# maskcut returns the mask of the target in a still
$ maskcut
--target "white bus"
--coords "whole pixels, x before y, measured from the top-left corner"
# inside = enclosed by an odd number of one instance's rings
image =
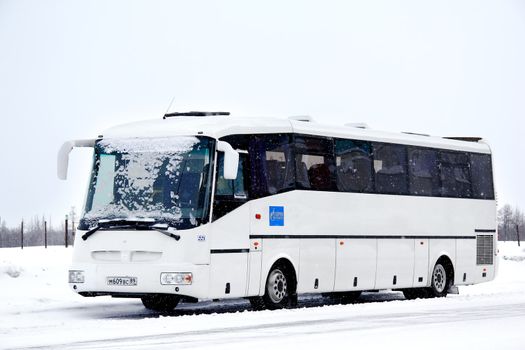
[[[134,123],[111,128],[95,139],[71,141],[64,144],[58,155],[58,176],[66,179],[68,154],[73,147],[94,147],[94,161],[84,210],[76,233],[72,267],[69,273],[69,283],[74,292],[87,296],[140,297],[146,308],[162,311],[173,309],[181,299],[196,301],[200,299],[249,298],[254,308],[283,308],[294,304],[301,293],[326,293],[345,300],[357,298],[362,291],[391,289],[403,291],[406,298],[443,297],[458,287],[492,280],[497,269],[496,205],[493,183],[490,147],[479,138],[446,138],[404,133],[385,133],[358,126],[330,126],[314,123],[308,119],[234,118],[225,113],[190,112],[169,114],[157,120]]]

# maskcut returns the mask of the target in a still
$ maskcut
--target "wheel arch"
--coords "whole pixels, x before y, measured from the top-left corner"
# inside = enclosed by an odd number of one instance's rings
[[[443,265],[448,276],[450,276],[450,286],[454,285],[455,283],[455,268],[453,260],[447,252],[441,252],[430,267],[429,272],[429,276],[428,280],[430,284],[432,276],[433,271],[436,264],[440,263]]]
[[[259,295],[264,295],[266,282],[268,275],[273,267],[277,265],[284,266],[291,275],[290,276],[293,280],[293,293],[296,292],[298,276],[298,271],[297,266],[294,262],[294,259],[290,256],[286,254],[280,254],[268,260],[263,269],[261,275],[261,281],[259,291]]]

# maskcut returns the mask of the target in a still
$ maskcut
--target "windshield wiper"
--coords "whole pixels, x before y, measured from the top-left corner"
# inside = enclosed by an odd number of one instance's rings
[[[118,228],[125,228],[129,227],[134,228],[137,230],[153,229],[154,230],[162,233],[178,241],[181,236],[170,233],[168,230],[171,226],[167,224],[156,224],[154,219],[137,220],[123,219],[115,219],[113,220],[102,220],[98,221],[96,225],[88,230],[81,238],[85,241],[92,235],[96,232],[101,229]]]
[[[177,242],[180,238],[180,235],[172,234],[174,233],[169,232],[169,228],[174,226],[172,226],[168,224],[156,224],[152,226],[151,227],[151,228],[163,234],[175,239]]]

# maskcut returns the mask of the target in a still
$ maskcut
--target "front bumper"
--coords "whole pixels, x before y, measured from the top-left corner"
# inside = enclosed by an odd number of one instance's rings
[[[180,264],[160,265],[111,264],[76,264],[70,269],[84,272],[84,283],[69,283],[71,290],[84,296],[90,296],[109,295],[121,297],[138,297],[150,294],[175,294],[197,298],[206,298],[209,291],[209,265]],[[162,285],[160,276],[162,272],[191,272],[193,276],[193,280],[191,285]],[[107,277],[131,277],[136,278],[137,285],[108,285]]]

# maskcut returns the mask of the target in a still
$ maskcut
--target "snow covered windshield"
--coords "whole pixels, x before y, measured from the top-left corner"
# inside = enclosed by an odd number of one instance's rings
[[[213,140],[205,137],[173,137],[169,138],[151,138],[105,139],[98,141],[95,147],[95,159],[84,213],[79,229],[86,229],[95,226],[100,219],[130,219],[134,220],[153,219],[160,223],[167,223],[179,229],[195,227],[206,221],[208,213],[210,190],[210,168]]]

